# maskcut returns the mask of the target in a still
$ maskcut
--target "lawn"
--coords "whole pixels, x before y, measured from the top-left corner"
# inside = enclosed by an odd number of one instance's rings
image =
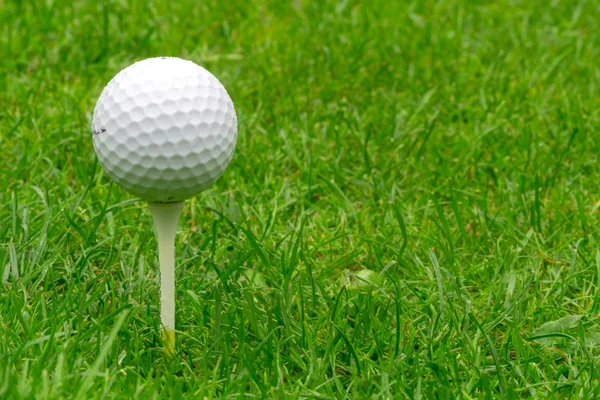
[[[600,395],[600,242],[599,214],[600,26],[597,1],[564,0],[264,1],[135,1],[0,0],[0,398],[350,398],[355,399],[424,398],[590,398]],[[161,353],[156,241],[147,205],[112,183],[95,159],[90,128],[93,107],[104,85],[121,69],[138,60],[159,55],[179,56],[203,65],[221,80],[236,105],[239,128],[237,151],[229,169],[213,187],[187,202],[180,221],[177,245],[177,356],[169,362]]]

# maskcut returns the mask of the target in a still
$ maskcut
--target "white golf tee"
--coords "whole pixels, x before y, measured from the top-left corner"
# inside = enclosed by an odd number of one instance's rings
[[[155,224],[158,246],[160,270],[160,309],[161,321],[164,329],[162,333],[163,347],[163,353],[169,357],[175,355],[175,240],[178,221],[184,205],[184,201],[172,203],[159,203],[149,202],[149,208]]]

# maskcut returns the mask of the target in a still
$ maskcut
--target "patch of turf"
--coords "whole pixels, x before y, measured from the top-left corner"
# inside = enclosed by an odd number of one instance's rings
[[[598,397],[600,252],[598,248],[598,155],[600,26],[594,1],[344,1],[338,2],[272,1],[222,2],[10,0],[0,3],[0,398],[143,398],[160,397],[355,398]],[[156,55],[180,56],[204,65],[222,81],[236,104],[240,129],[237,153],[228,171],[211,189],[187,202],[180,225],[177,258],[178,357],[170,364],[161,357],[156,244],[146,205],[110,183],[95,160],[90,131],[91,112],[102,88],[117,71],[137,60]]]

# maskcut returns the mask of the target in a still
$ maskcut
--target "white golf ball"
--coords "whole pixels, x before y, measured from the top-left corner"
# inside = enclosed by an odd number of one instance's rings
[[[136,63],[119,72],[103,90],[94,110],[92,128],[94,148],[101,164],[109,176],[121,186],[136,196],[155,202],[177,202],[193,196],[206,189],[220,177],[232,159],[237,135],[237,121],[233,103],[222,84],[207,70],[190,61],[177,58],[163,57],[147,59]]]

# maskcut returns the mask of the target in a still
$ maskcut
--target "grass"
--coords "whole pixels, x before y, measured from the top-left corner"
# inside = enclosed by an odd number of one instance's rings
[[[6,398],[398,398],[589,398],[600,396],[599,303],[600,273],[598,163],[600,25],[595,1],[459,1],[265,1],[225,2],[0,0],[0,398]],[[147,206],[111,183],[95,160],[90,131],[91,112],[102,88],[115,73],[136,60],[158,55],[181,56],[208,67],[225,85],[237,105],[239,142],[233,164],[213,188],[187,202],[179,228],[177,251],[178,356],[171,364],[161,357],[156,243]]]

